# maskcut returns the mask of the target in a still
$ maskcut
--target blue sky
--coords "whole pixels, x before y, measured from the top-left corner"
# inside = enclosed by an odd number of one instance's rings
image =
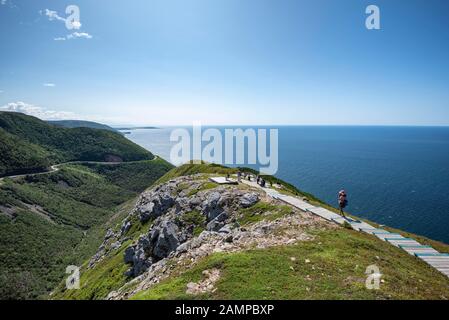
[[[101,0],[78,1],[0,0],[0,108],[24,110],[44,118],[77,118],[94,120],[112,124],[180,125],[200,121],[204,124],[266,124],[449,125],[449,2],[445,0],[416,1],[309,0],[133,0],[129,1]],[[381,30],[366,30],[365,25],[365,8],[370,4],[378,5],[381,13]],[[79,6],[81,27],[77,30],[67,30],[62,19],[66,18],[65,7],[72,4]],[[55,11],[52,21],[46,10]]]

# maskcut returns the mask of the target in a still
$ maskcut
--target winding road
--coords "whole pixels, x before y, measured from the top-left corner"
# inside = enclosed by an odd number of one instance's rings
[[[53,173],[59,171],[61,166],[73,164],[89,164],[112,165],[117,165],[124,164],[137,163],[147,161],[153,161],[159,158],[155,155],[154,154],[154,158],[150,160],[131,161],[125,162],[111,162],[89,161],[71,161],[53,165],[48,168],[51,170],[48,170],[40,172],[24,174],[17,175],[13,175],[5,176],[0,178],[0,184],[1,186],[4,180],[5,179],[17,179],[28,176],[34,176],[48,174]]]

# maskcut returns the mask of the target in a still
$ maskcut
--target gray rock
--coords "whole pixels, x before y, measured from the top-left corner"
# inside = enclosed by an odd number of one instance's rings
[[[149,203],[144,205],[143,205],[137,208],[138,212],[139,212],[140,222],[143,222],[141,223],[148,221],[152,217],[155,204],[152,202]]]
[[[144,194],[137,205],[136,209],[139,214],[140,220],[143,223],[151,219],[155,219],[165,213],[176,203],[171,193],[172,191],[169,185],[164,185],[147,194]]]
[[[104,239],[107,240],[114,236],[114,233],[112,229],[108,229],[107,231]]]
[[[226,225],[217,231],[220,233],[231,233],[232,231],[230,225],[228,225],[230,224]]]
[[[177,247],[176,252],[181,253],[183,253],[188,251],[190,247],[190,243],[188,242],[186,242],[182,244]]]
[[[120,236],[122,236],[128,232],[131,227],[132,226],[131,221],[127,221],[125,220],[121,227],[120,234]]]
[[[133,246],[129,246],[125,251],[124,258],[124,262],[127,263],[132,263],[134,258],[135,250]]]
[[[137,276],[141,274],[147,270],[151,265],[152,260],[150,259],[152,258],[147,258],[143,249],[138,249],[135,253],[133,259],[132,276]]]
[[[227,212],[223,212],[219,214],[215,219],[216,220],[219,222],[221,222],[225,221],[228,217],[229,216],[225,213]]]
[[[121,244],[121,242],[119,241],[115,241],[117,242],[112,243],[110,248],[111,250],[115,250],[119,248],[120,248]]]
[[[240,199],[240,204],[243,208],[247,208],[252,206],[258,202],[259,200],[259,196],[257,193],[251,192],[253,193],[247,193],[243,195]]]
[[[207,224],[206,229],[206,230],[211,231],[218,231],[223,227],[225,223],[217,220],[218,219],[214,219]]]
[[[174,223],[170,221],[163,222],[163,224],[160,232],[152,252],[153,256],[157,259],[161,259],[166,257],[180,245],[180,240],[178,237],[179,230],[178,226]]]
[[[200,198],[196,196],[193,197],[191,197],[193,198],[189,199],[189,202],[190,208],[195,208],[201,205],[202,201],[201,198]]]
[[[215,192],[211,192],[203,202],[203,214],[205,214],[207,218],[207,221],[210,221],[214,219],[221,214],[224,210],[222,206],[219,206],[220,194],[221,193]]]

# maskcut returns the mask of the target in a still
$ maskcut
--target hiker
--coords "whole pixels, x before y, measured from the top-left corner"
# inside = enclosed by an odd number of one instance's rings
[[[347,195],[344,189],[343,189],[339,191],[338,196],[338,201],[341,215],[344,217],[345,217],[345,215],[343,209],[347,206],[348,202],[347,199]]]
[[[239,184],[241,181],[241,176],[242,174],[239,170],[237,173],[237,177]]]
[[[262,188],[265,187],[266,181],[262,178],[261,177],[260,181],[261,179],[260,184]]]
[[[229,181],[230,177],[230,174],[227,174],[226,177],[226,181]]]

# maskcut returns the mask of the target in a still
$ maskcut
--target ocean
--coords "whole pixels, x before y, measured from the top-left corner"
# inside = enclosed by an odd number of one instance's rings
[[[279,168],[276,176],[291,183],[303,191],[311,193],[333,206],[337,206],[337,192],[342,188],[347,191],[349,203],[347,211],[357,216],[379,223],[449,243],[449,127],[401,127],[361,126],[280,126],[279,131]],[[172,143],[168,140],[173,127],[159,129],[134,130],[126,137],[168,161]]]

